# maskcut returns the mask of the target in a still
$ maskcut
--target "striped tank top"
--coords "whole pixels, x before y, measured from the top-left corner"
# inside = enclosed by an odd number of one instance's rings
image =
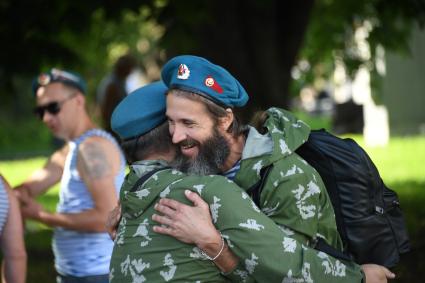
[[[7,219],[9,206],[9,201],[7,192],[4,184],[2,178],[0,178],[0,236],[2,232]]]
[[[241,159],[239,159],[233,166],[232,168],[231,168],[227,171],[222,174],[224,176],[230,180],[234,180],[237,173],[240,169],[241,163]]]
[[[113,246],[113,242],[107,233],[97,233],[76,231],[58,227],[54,229],[53,242],[53,250],[55,257],[55,267],[58,272],[63,275],[68,275],[80,277],[107,274],[109,271],[109,264]],[[115,139],[108,132],[98,129],[93,129],[86,132],[77,138],[69,142],[69,152],[66,159],[60,186],[59,201],[57,208],[57,212],[62,213],[78,213],[93,208],[94,204],[89,191],[80,176],[77,169],[77,158],[78,146],[86,139],[93,136],[98,136],[106,139],[114,143],[120,152],[121,158],[121,167],[119,172],[115,178],[115,187],[118,196],[125,174],[125,159]]]

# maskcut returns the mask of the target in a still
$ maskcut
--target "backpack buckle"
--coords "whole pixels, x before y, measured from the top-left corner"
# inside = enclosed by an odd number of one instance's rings
[[[375,207],[375,211],[380,214],[384,214],[384,209],[382,207],[376,206]]]

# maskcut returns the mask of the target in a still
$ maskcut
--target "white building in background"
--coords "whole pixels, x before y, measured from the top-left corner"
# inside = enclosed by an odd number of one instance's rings
[[[384,105],[376,105],[372,97],[370,85],[370,72],[365,68],[360,68],[354,81],[353,88],[353,94],[362,94],[361,101],[357,101],[363,105],[363,109],[364,125],[363,132],[365,144],[369,146],[384,146],[388,144],[390,135],[389,123],[387,107]]]
[[[358,105],[363,105],[363,118],[364,124],[363,129],[363,133],[366,145],[371,146],[384,146],[388,143],[390,134],[389,125],[388,112],[386,106],[382,105],[376,105],[372,97],[370,78],[370,73],[366,66],[361,66],[352,82],[346,75],[346,71],[344,65],[337,60],[333,78],[335,87],[334,94],[335,103],[344,103],[351,100]],[[370,47],[367,41],[368,36],[372,26],[365,21],[365,24],[357,29],[354,38],[355,45],[353,49],[357,56],[365,61],[370,60],[371,56]],[[377,59],[375,65],[381,75],[384,75],[385,71],[384,52],[382,48],[377,51]]]
[[[353,80],[348,77],[343,63],[337,59],[333,79],[325,89],[331,94],[334,103],[342,104],[352,100],[355,104],[363,106],[363,118],[364,124],[363,131],[365,142],[368,146],[383,146],[388,143],[390,135],[410,135],[425,134],[425,29],[420,30],[417,26],[412,33],[409,45],[412,53],[403,55],[387,52],[378,47],[376,51],[376,59],[373,63],[378,73],[383,78],[381,87],[380,94],[382,105],[377,105],[373,99],[370,81],[370,73],[366,66],[360,68]],[[367,39],[371,27],[367,23],[355,32],[355,44],[353,52],[365,61],[371,60],[370,49]],[[310,86],[301,90],[299,103],[300,108],[312,114],[316,113],[323,114],[319,109],[317,88]],[[323,112],[332,113],[332,107]],[[296,72],[292,77],[297,80]]]
[[[382,95],[384,104],[388,107],[391,134],[398,135],[408,135],[425,134],[425,29],[420,30],[417,26],[414,30],[409,44],[411,53],[410,55],[405,55],[395,54],[387,52],[385,57],[386,67],[386,74],[383,83]]]

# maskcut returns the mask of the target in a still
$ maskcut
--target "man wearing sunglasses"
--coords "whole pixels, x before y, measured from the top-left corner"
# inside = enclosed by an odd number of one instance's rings
[[[113,208],[117,201],[117,194],[124,178],[125,160],[115,139],[109,134],[97,127],[89,116],[86,109],[86,84],[78,74],[56,69],[50,71],[42,74],[33,82],[33,91],[36,102],[34,113],[51,131],[55,136],[66,141],[65,145],[51,156],[43,167],[34,172],[20,185],[16,188],[16,193],[22,204],[22,212],[25,217],[33,219],[55,228],[53,239],[53,249],[55,257],[55,267],[58,273],[58,282],[108,282],[109,263],[113,244],[105,230],[105,222],[109,211]],[[35,201],[35,197],[46,192],[60,181],[60,194],[56,213],[51,213],[45,210]]]

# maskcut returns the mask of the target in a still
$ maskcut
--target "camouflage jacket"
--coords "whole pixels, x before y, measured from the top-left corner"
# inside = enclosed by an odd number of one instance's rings
[[[321,178],[317,171],[298,155],[295,150],[307,140],[311,129],[303,122],[297,119],[289,112],[276,108],[272,108],[267,111],[269,117],[263,126],[269,131],[264,135],[260,135],[254,128],[250,129],[242,156],[241,167],[235,178],[235,182],[243,188],[248,189],[260,179],[260,169],[272,165],[263,187],[260,197],[260,206],[262,211],[276,223],[292,230],[296,239],[307,246],[313,238],[319,237],[323,238],[329,244],[338,249],[342,250],[342,243],[336,227],[335,216],[331,202]]]
[[[279,227],[261,212],[244,191],[232,182],[221,176],[188,176],[174,170],[168,169],[156,172],[142,184],[134,185],[146,172],[164,165],[153,161],[137,163],[131,167],[120,194],[122,209],[122,217],[119,226],[110,265],[110,282],[226,282],[231,281],[238,282],[361,282],[362,274],[357,265],[341,262],[315,250],[305,247],[292,238],[293,232]],[[189,204],[183,193],[186,188],[199,194],[209,204],[213,222],[231,249],[240,259],[240,265],[230,274],[221,274],[212,262],[206,259],[195,246],[183,243],[171,237],[155,233],[151,229],[156,223],[151,220],[154,205],[161,197],[168,197]]]

